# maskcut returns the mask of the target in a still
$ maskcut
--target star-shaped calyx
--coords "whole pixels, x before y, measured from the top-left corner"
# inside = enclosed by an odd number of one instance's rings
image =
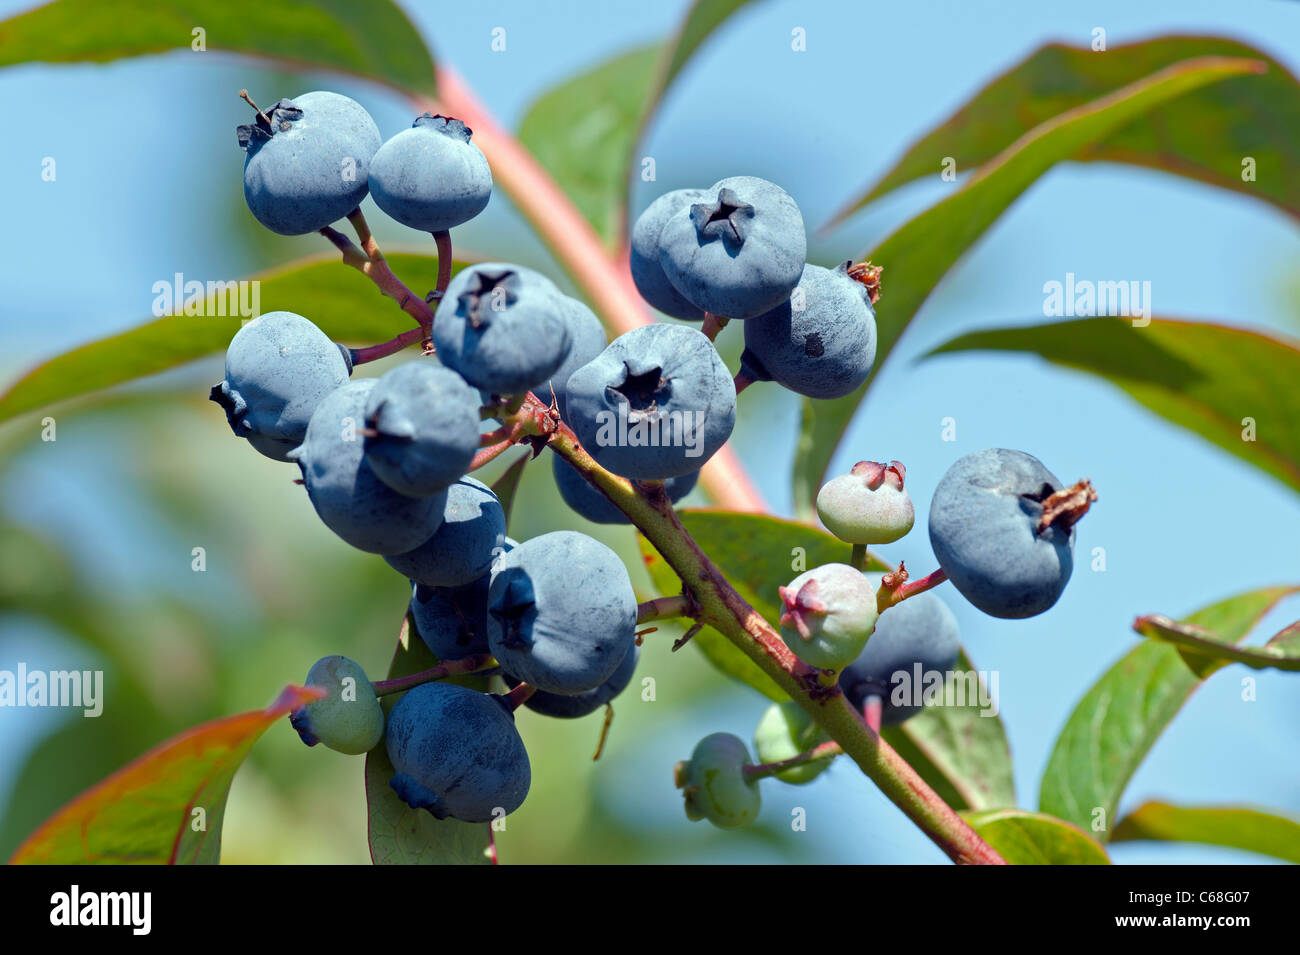
[[[778,588],[779,593],[784,609],[779,621],[782,626],[793,626],[804,641],[812,640],[812,631],[808,620],[809,616],[825,616],[828,612],[828,608],[817,596],[818,588],[816,580],[809,580],[796,591],[784,586]]]
[[[477,328],[490,324],[490,313],[503,311],[518,300],[518,287],[517,273],[512,270],[493,272],[479,270],[473,275],[470,287],[457,298],[458,313],[467,319],[472,328]]]
[[[882,463],[867,461],[860,461],[851,468],[851,474],[863,478],[867,489],[875,490],[886,484],[898,490],[903,490],[906,469],[902,463],[897,461],[892,461],[887,465]]]
[[[751,204],[744,202],[731,188],[722,188],[714,201],[693,204],[690,209],[690,217],[702,243],[720,238],[729,248],[740,248],[748,236],[755,214],[755,209]]]
[[[621,396],[629,404],[629,418],[652,417],[658,412],[660,402],[667,402],[671,394],[671,380],[663,376],[663,369],[657,366],[640,373],[635,372],[625,361],[623,383],[617,386],[607,386],[609,390]]]
[[[246,90],[240,90],[240,96],[256,111],[256,122],[237,126],[237,136],[240,147],[246,150],[258,148],[277,132],[287,131],[303,114],[302,109],[294,105],[291,100],[280,100],[267,112],[263,112],[251,98]]]

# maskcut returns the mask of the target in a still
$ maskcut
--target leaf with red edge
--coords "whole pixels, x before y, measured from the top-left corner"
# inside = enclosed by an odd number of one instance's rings
[[[221,828],[232,779],[254,743],[271,724],[324,693],[314,688],[288,686],[270,706],[201,724],[166,741],[74,799],[43,823],[13,854],[10,864],[215,864],[219,861]]]

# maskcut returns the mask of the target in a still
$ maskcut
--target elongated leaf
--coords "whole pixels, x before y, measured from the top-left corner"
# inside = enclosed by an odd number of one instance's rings
[[[1127,653],[1094,684],[1073,711],[1056,742],[1041,783],[1039,808],[1083,827],[1104,843],[1109,839],[1119,800],[1131,777],[1156,740],[1200,683],[1222,665],[1210,661],[1194,670],[1175,647],[1160,643],[1143,642]],[[1188,617],[1184,622],[1217,632],[1226,643],[1237,644],[1277,602],[1300,588],[1275,587],[1245,593],[1209,606]]]
[[[1148,408],[1172,422],[1194,432],[1296,489],[1300,488],[1300,397],[1294,383],[1300,379],[1300,343],[1247,330],[1210,323],[1153,319],[1146,327],[1132,325],[1132,319],[1092,318],[1037,326],[979,331],[963,335],[935,349],[930,355],[976,350],[1032,352],[1058,365],[1102,376]]]
[[[434,63],[418,32],[399,6],[387,0],[316,0],[308,4],[295,0],[165,0],[117,0],[109,5],[95,0],[57,0],[0,22],[0,66],[29,62],[106,62],[121,58],[181,50],[193,56],[196,49],[234,52],[268,58],[285,64],[342,71],[376,80],[405,91],[434,95]]]
[[[1156,168],[1261,198],[1294,215],[1300,215],[1300,181],[1280,171],[1300,168],[1300,142],[1289,132],[1300,127],[1300,83],[1284,66],[1256,48],[1231,40],[1215,37],[1168,36],[1110,49],[1103,53],[1053,43],[1038,50],[984,87],[953,115],[918,141],[878,183],[836,216],[835,223],[890,190],[921,177],[938,174],[942,157],[953,157],[964,171],[980,165],[1016,140],[1028,128],[1135,81],[1169,64],[1200,56],[1249,57],[1268,63],[1268,72],[1259,77],[1228,80],[1156,108],[1143,121],[1131,123],[1073,154],[1070,159],[1115,161]],[[1243,179],[1243,160],[1248,156],[1255,161],[1255,177]]]
[[[1104,849],[1074,825],[1049,815],[1014,809],[1003,809],[990,811],[962,813],[964,819],[1011,864],[1028,865],[1106,865],[1111,863]]]
[[[740,595],[765,619],[774,623],[780,616],[778,588],[806,569],[832,562],[848,562],[850,546],[823,532],[803,524],[767,516],[706,509],[692,509],[679,512],[683,525],[724,574]],[[707,626],[690,641],[719,669],[778,702],[788,697],[765,673],[725,637]],[[681,593],[681,580],[642,537],[639,542],[650,575],[663,596]],[[875,570],[890,570],[873,557],[868,568]]]
[[[1104,138],[1156,107],[1211,83],[1259,71],[1264,65],[1258,61],[1207,57],[1178,63],[1104,97],[1072,109],[1038,125],[981,168],[958,191],[902,226],[869,254],[872,261],[886,268],[884,294],[876,308],[878,339],[876,369],[880,367],[905,328],[937,284],[962,255],[1031,184],[1061,160]],[[796,459],[794,478],[796,506],[807,511],[837,445],[871,381],[844,399],[806,403],[805,423],[807,452]]]
[[[1112,841],[1154,840],[1191,842],[1224,846],[1246,850],[1300,864],[1300,822],[1283,816],[1245,807],[1180,807],[1158,802],[1147,802],[1125,817],[1116,825]]]
[[[519,456],[493,484],[491,489],[501,503],[507,523],[511,514],[514,500],[525,467],[532,458],[532,453],[526,453]]]
[[[1015,807],[1016,801],[1012,764],[1005,729],[999,715],[986,716],[987,708],[980,703],[988,689],[963,652],[953,668],[958,679],[966,680],[964,674],[974,671],[982,691],[973,697],[963,693],[961,706],[931,705],[899,726],[886,728],[883,734],[933,786],[936,779],[942,780],[950,799],[945,799],[953,808],[977,810]]]
[[[1300,646],[1294,645],[1300,641],[1289,640],[1279,645],[1267,645],[1260,647],[1236,647],[1225,643],[1217,633],[1192,625],[1184,624],[1159,615],[1151,615],[1137,618],[1133,628],[1141,635],[1179,647],[1188,652],[1222,664],[1239,663],[1255,669],[1273,668],[1290,671],[1300,671]]]
[[[55,402],[161,372],[209,354],[223,352],[244,319],[226,313],[238,310],[228,297],[218,294],[205,300],[202,315],[175,315],[163,317],[121,333],[95,341],[49,360],[27,373],[0,395],[0,421],[34,409],[43,409]],[[302,260],[250,279],[260,283],[260,313],[289,309],[310,319],[334,339],[351,343],[383,341],[416,325],[393,301],[382,296],[365,276],[332,257],[328,261]],[[436,272],[436,257],[390,254],[389,265],[412,285],[418,287],[417,276],[427,276],[431,285]]]
[[[490,864],[488,853],[490,833],[488,824],[471,824],[452,819],[439,820],[427,811],[410,809],[388,785],[395,772],[384,745],[382,740],[366,757],[365,782],[368,810],[368,836],[372,860],[376,864]],[[437,665],[437,660],[415,633],[408,614],[402,625],[397,648],[388,675],[389,679],[410,675]],[[449,681],[482,689],[487,685],[483,677],[462,677]],[[387,714],[400,696],[387,696],[380,699]]]
[[[17,849],[10,863],[65,864],[214,864],[219,861],[221,832],[227,797],[233,777],[250,749],[269,725],[323,694],[320,690],[289,686],[269,707],[205,723],[170,739],[79,796],[44,823]]]

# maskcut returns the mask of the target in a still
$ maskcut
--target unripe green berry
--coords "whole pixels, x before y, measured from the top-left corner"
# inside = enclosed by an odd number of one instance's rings
[[[755,754],[759,763],[776,763],[792,758],[810,749],[827,738],[825,734],[810,716],[792,700],[771,704],[764,713],[755,730],[754,738]],[[832,760],[828,758],[815,760],[777,772],[774,777],[789,784],[804,784],[813,780],[829,766]]]
[[[834,536],[848,543],[861,545],[890,543],[906,535],[914,525],[914,507],[904,487],[905,467],[895,460],[888,465],[864,461],[854,465],[849,474],[834,478],[820,489],[816,503],[818,514],[823,523]]]
[[[795,655],[813,667],[837,671],[857,658],[874,628],[878,614],[876,594],[863,573],[846,564],[832,563],[807,571],[779,590],[784,609],[780,619],[780,630],[783,640]]]
[[[362,668],[354,661],[339,654],[319,659],[311,668],[305,681],[306,685],[326,689],[328,695],[293,712],[290,717],[292,724],[307,745],[312,746],[319,742],[331,749],[349,755],[366,753],[379,743],[384,733],[384,714],[372,685]]]
[[[693,821],[707,819],[719,828],[730,829],[749,825],[757,816],[761,802],[757,780],[747,780],[742,769],[751,761],[744,742],[732,734],[716,733],[703,738],[696,746],[689,761],[679,762],[675,768],[675,784],[684,791],[686,816]]]

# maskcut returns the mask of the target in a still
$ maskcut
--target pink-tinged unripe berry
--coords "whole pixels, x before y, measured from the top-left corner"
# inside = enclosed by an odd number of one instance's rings
[[[836,477],[822,487],[817,496],[816,507],[822,522],[833,535],[847,543],[864,545],[891,543],[906,535],[914,525],[914,507],[904,486],[905,468],[900,462],[892,461],[887,465],[863,460],[854,465],[849,474]]]
[[[792,652],[810,666],[837,671],[858,657],[874,628],[878,614],[876,593],[862,573],[849,565],[833,563],[810,570],[797,577],[786,587],[778,588],[784,611],[780,618],[780,631],[783,639]]]

